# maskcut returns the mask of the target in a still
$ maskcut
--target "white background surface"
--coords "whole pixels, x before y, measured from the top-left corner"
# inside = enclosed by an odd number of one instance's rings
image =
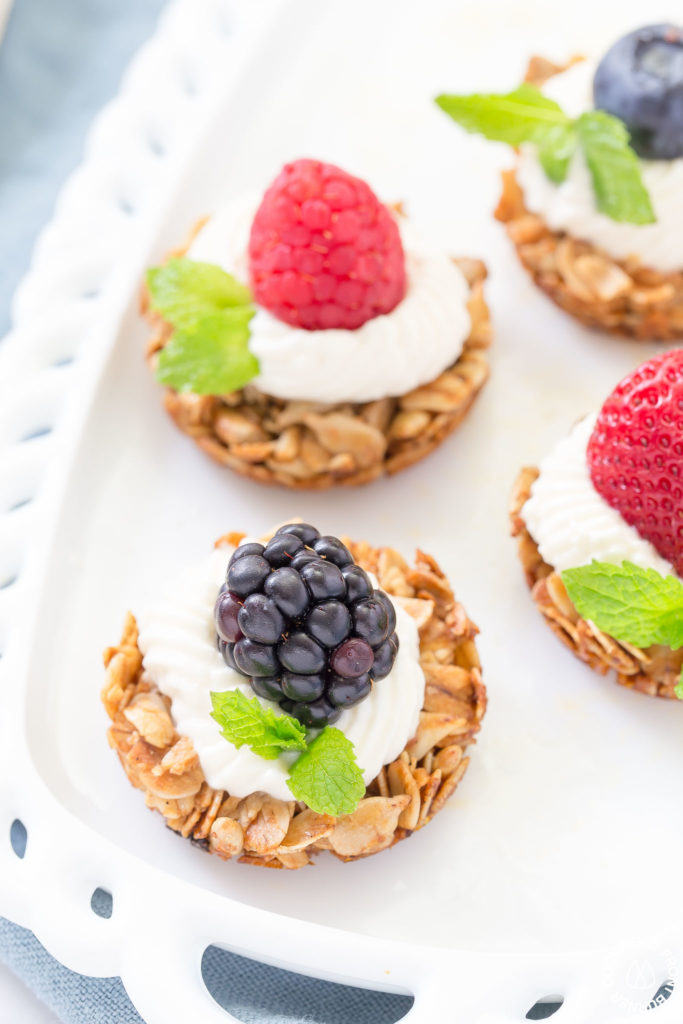
[[[361,68],[351,97],[342,74],[320,95],[326,52],[320,41],[340,34],[332,6],[293,6],[286,45],[264,46],[242,88],[250,107],[230,102],[177,192],[160,235],[140,241],[129,261],[131,303],[123,318],[103,317],[105,330],[121,329],[87,426],[58,523],[59,541],[43,564],[46,586],[35,605],[42,643],[33,645],[26,689],[31,709],[25,745],[49,794],[104,839],[84,876],[82,849],[73,838],[73,888],[51,887],[47,945],[74,963],[61,922],[66,911],[78,917],[78,964],[92,951],[84,936],[111,926],[88,921],[88,892],[111,878],[115,900],[136,884],[121,852],[114,872],[110,850],[131,852],[152,880],[180,894],[172,906],[211,908],[193,939],[192,955],[207,938],[252,948],[246,926],[252,923],[265,957],[274,932],[256,928],[261,907],[284,915],[270,919],[289,932],[292,961],[305,964],[300,947],[309,925],[328,924],[358,932],[345,954],[391,939],[469,949],[546,951],[617,943],[681,921],[681,875],[641,867],[680,860],[679,788],[681,706],[646,699],[599,680],[559,648],[528,599],[509,534],[505,506],[514,474],[523,461],[536,461],[581,413],[598,405],[617,380],[653,350],[590,334],[574,325],[530,286],[489,214],[498,193],[498,166],[510,157],[475,139],[465,139],[425,98],[447,88],[496,87],[519,81],[522,52],[568,52],[596,38],[616,31],[605,11],[580,4],[570,32],[559,32],[553,8],[537,1],[508,6],[492,1],[481,16],[464,21],[452,10],[427,4],[421,24],[425,46],[416,47],[411,19],[391,17],[388,3],[365,9],[387,33],[386,55],[358,48],[353,18],[338,49]],[[104,716],[97,697],[100,648],[112,641],[126,605],[140,607],[177,563],[202,555],[214,536],[241,523],[257,531],[298,512],[332,532],[347,531],[409,551],[418,543],[437,553],[474,617],[482,623],[481,649],[492,705],[463,787],[427,831],[376,860],[345,866],[327,859],[309,873],[253,872],[200,855],[161,827],[126,783],[103,739]],[[235,193],[301,152],[317,153],[367,175],[383,197],[405,197],[412,215],[449,250],[486,256],[492,271],[488,293],[497,320],[492,380],[459,433],[422,465],[369,491],[326,496],[265,492],[205,461],[163,416],[157,387],[141,367],[144,330],[132,300],[143,267],[176,241],[195,216],[218,202],[230,166],[229,187]],[[128,918],[127,961],[142,1012],[163,1022],[169,950],[136,974],[137,951],[150,945],[136,914]],[[41,804],[23,870],[38,871],[53,851]],[[188,938],[172,962],[187,967],[184,1006],[192,999]],[[264,65],[281,84],[275,103],[262,87]],[[538,967],[533,996],[559,991]],[[242,931],[220,910],[226,895],[241,914]],[[292,69],[289,55],[297,46],[313,57]],[[186,939],[177,919],[164,929],[158,935]],[[283,114],[307,108],[307,120],[293,125]],[[372,125],[382,123],[386,144],[380,147]],[[83,736],[74,708],[93,726]],[[54,292],[64,295],[63,279],[54,274]],[[452,955],[454,971],[466,961]]]
[[[58,1018],[24,986],[23,982],[14,976],[4,965],[0,965],[0,1024],[57,1024]]]

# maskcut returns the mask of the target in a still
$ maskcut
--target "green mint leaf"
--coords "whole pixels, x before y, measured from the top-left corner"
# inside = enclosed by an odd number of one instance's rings
[[[641,225],[653,223],[656,219],[649,195],[642,180],[639,159],[629,144],[629,133],[622,121],[603,111],[597,110],[583,113],[577,122],[577,130],[591,176],[598,209],[615,221]]]
[[[238,748],[246,744],[258,755],[269,760],[274,760],[285,750],[306,750],[305,728],[298,720],[288,715],[276,715],[272,708],[264,707],[256,697],[249,699],[239,690],[211,693],[212,707],[212,716],[219,725],[224,738]]]
[[[195,261],[185,258],[174,258],[161,266],[149,269],[147,273],[147,283],[151,308],[162,315],[165,320],[176,328],[191,327],[197,320],[206,314],[220,309],[250,306],[252,299],[249,289],[216,265]]]
[[[217,395],[226,394],[244,387],[259,371],[259,361],[248,349],[249,323],[255,312],[250,306],[221,310],[199,317],[192,326],[176,330],[159,354],[156,376],[160,383],[177,391]]]
[[[302,801],[313,810],[319,813],[337,816],[352,813],[366,792],[361,770],[356,764],[353,745],[339,729],[328,726],[310,743],[307,751],[300,756],[291,768],[288,785],[295,799]]]
[[[566,178],[570,162],[577,145],[577,135],[574,123],[552,126],[542,141],[538,143],[538,157],[547,177],[556,184],[562,183]]]
[[[179,258],[148,271],[147,280],[151,308],[160,314],[175,330],[159,354],[156,376],[160,383],[179,392],[219,395],[239,390],[259,373],[259,362],[247,347],[250,335],[249,323],[255,312],[250,290],[216,265]]]
[[[590,565],[567,570],[561,575],[570,598],[581,616],[591,621],[601,630],[617,639],[641,648],[660,643],[675,650],[683,646],[683,583],[675,577],[662,575],[651,569],[643,569],[627,561],[619,565],[594,561]]]
[[[468,132],[482,134],[485,138],[517,146],[525,142],[543,143],[550,133],[559,126],[567,127],[572,123],[559,105],[528,83],[524,83],[508,94],[439,95],[436,99],[437,105]]]

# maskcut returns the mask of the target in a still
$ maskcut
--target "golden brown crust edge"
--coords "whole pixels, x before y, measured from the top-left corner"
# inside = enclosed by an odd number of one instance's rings
[[[331,404],[273,399],[251,386],[225,396],[202,396],[165,390],[164,404],[175,425],[218,463],[261,483],[281,485],[296,489],[322,490],[337,485],[363,485],[385,474],[397,473],[427,456],[460,424],[489,375],[485,351],[491,341],[490,314],[482,292],[487,270],[481,261],[466,258],[454,260],[466,277],[470,291],[468,306],[472,328],[458,360],[435,380],[400,397],[355,404]],[[154,330],[147,347],[147,364],[154,371],[158,354],[170,338],[171,327],[150,310],[143,290],[142,309]],[[183,255],[189,243],[170,255]]]
[[[619,261],[589,243],[549,228],[541,217],[528,211],[514,169],[503,173],[503,192],[494,216],[505,224],[520,261],[537,285],[560,307],[587,326],[638,340],[674,340],[683,338],[683,271],[665,274],[639,264],[636,259]],[[556,65],[541,58],[532,58],[525,79],[538,86],[569,65]]]
[[[603,676],[613,669],[618,684],[651,696],[675,698],[674,690],[683,664],[683,650],[675,652],[665,647],[658,646],[642,649],[617,641],[580,616],[570,600],[561,578],[551,565],[544,562],[537,545],[527,528],[521,510],[530,496],[532,484],[538,475],[538,468],[525,466],[520,473],[514,486],[510,511],[513,537],[518,538],[518,552],[533,599],[548,625],[559,638],[578,658]]]
[[[442,571],[431,557],[419,551],[413,568],[395,551],[347,541],[358,563],[376,574],[383,589],[402,602],[419,625],[421,663],[426,679],[425,700],[417,733],[397,759],[378,773],[355,812],[340,818],[317,814],[299,803],[279,801],[261,792],[239,799],[208,787],[190,740],[177,734],[170,713],[171,703],[143,670],[136,621],[129,612],[120,643],[104,652],[106,675],[101,699],[112,722],[107,735],[132,785],[144,791],[147,805],[163,815],[169,827],[221,857],[269,867],[296,869],[310,863],[311,855],[326,849],[345,862],[384,850],[427,824],[457,787],[470,761],[464,752],[475,739],[486,707],[486,694],[474,640],[477,629],[456,600]],[[224,540],[236,544],[243,535],[230,533]]]

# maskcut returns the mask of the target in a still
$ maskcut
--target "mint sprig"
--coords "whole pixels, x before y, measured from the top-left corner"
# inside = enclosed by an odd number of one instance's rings
[[[656,219],[649,195],[642,180],[638,157],[629,144],[630,136],[625,124],[617,118],[602,111],[596,110],[583,113],[576,123],[578,135],[592,179],[598,209],[615,221],[632,223],[639,225],[653,223]]]
[[[305,803],[316,812],[336,816],[352,813],[366,792],[361,770],[356,763],[353,745],[341,730],[328,725],[309,745],[307,751],[300,756],[291,768],[288,786],[295,798]]]
[[[620,565],[595,561],[588,565],[567,570],[561,575],[570,598],[580,615],[614,638],[641,648],[656,644],[663,645],[675,650],[683,646],[683,583],[674,576],[664,576],[652,569],[644,569],[626,560]]]
[[[160,383],[177,391],[219,395],[239,390],[259,373],[259,362],[247,347],[250,335],[249,324],[255,312],[251,294],[248,288],[216,265],[176,257],[160,267],[151,268],[146,275],[150,307],[161,315],[174,329],[170,339],[159,354],[156,376]]]
[[[664,576],[652,569],[644,569],[628,561],[618,565],[595,561],[589,565],[567,570],[561,575],[570,599],[582,617],[594,623],[599,629],[620,641],[642,648],[657,644],[676,650],[683,647],[683,582],[672,576]],[[683,671],[674,691],[678,699],[683,699]]]
[[[542,143],[552,130],[569,124],[570,120],[558,104],[529,83],[523,83],[514,90],[506,94],[496,94],[492,93],[463,95],[441,94],[435,100],[438,106],[469,132],[484,135],[487,139],[504,142],[512,146],[518,146],[525,142]]]
[[[570,599],[581,616],[617,640],[642,648],[657,644],[676,650],[683,647],[683,582],[672,576],[663,576],[655,570],[642,568],[628,561],[618,565],[595,561],[588,565],[567,570],[562,573],[562,578]],[[683,674],[675,689],[676,696],[683,700]]]
[[[272,708],[262,705],[257,697],[249,699],[239,689],[222,692],[211,692],[212,708],[211,715],[221,727],[221,734],[237,748],[247,745],[258,755],[268,760],[274,760],[285,750],[305,751],[307,747],[305,728],[297,719],[285,714],[277,716]]]
[[[623,122],[603,111],[588,111],[576,119],[570,118],[559,105],[527,82],[508,94],[439,95],[436,104],[468,132],[480,134],[488,139],[518,146],[525,142],[537,145],[539,158],[547,177],[557,185],[565,180],[571,158],[578,144],[582,147],[591,176],[597,208],[615,221],[643,224],[653,223],[656,219],[649,195],[643,183],[638,158],[629,145],[630,136]]]
[[[212,716],[220,726],[223,737],[237,748],[247,745],[253,752],[267,760],[274,760],[285,751],[301,751],[300,755],[291,767],[287,784],[295,799],[303,801],[315,812],[336,816],[352,813],[366,792],[361,770],[356,763],[353,745],[340,729],[328,726],[309,742],[303,725],[295,718],[286,714],[276,714],[272,708],[263,705],[256,697],[249,699],[239,690],[211,692]]]

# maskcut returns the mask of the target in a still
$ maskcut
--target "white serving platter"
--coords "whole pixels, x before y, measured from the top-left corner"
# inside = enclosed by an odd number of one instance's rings
[[[641,3],[556,5],[538,0],[480,0],[478,4],[389,0],[320,4],[310,0],[176,0],[93,130],[85,162],[67,186],[15,301],[15,329],[0,350],[0,913],[33,930],[52,953],[75,971],[120,976],[147,1024],[234,1019],[213,1002],[200,977],[201,956],[210,943],[320,977],[415,994],[407,1020],[514,1024],[542,997],[563,996],[558,1022],[577,1024],[681,1020],[683,984],[653,1011],[645,1009],[662,982],[677,979],[683,954],[680,789],[682,706],[626,692],[579,665],[543,625],[526,592],[507,522],[508,493],[520,465],[538,460],[580,415],[596,407],[619,378],[657,348],[611,339],[578,328],[531,288],[491,213],[508,152],[464,135],[430,103],[438,91],[506,88],[520,80],[527,54],[595,50],[644,18]],[[479,644],[491,702],[469,771],[451,802],[427,829],[377,858],[346,865],[322,856],[310,871],[270,872],[218,861],[168,832],[129,786],[105,741],[106,719],[99,703],[102,648],[116,641],[126,608],[138,609],[184,563],[199,556],[229,527],[257,532],[296,513],[325,527],[411,552],[417,544],[437,555],[482,631]],[[142,358],[146,332],[135,307],[140,274],[224,196],[263,187],[286,159],[320,155],[366,177],[386,200],[401,199],[423,230],[453,252],[484,257],[492,271],[488,291],[496,328],[491,380],[461,430],[427,461],[399,476],[363,489],[311,495],[264,489],[210,464],[167,420]],[[91,913],[90,896],[97,886],[113,893],[113,914],[107,921]],[[28,829],[27,854],[18,859],[7,838],[15,818]],[[680,5],[661,3],[650,20],[676,17]]]

